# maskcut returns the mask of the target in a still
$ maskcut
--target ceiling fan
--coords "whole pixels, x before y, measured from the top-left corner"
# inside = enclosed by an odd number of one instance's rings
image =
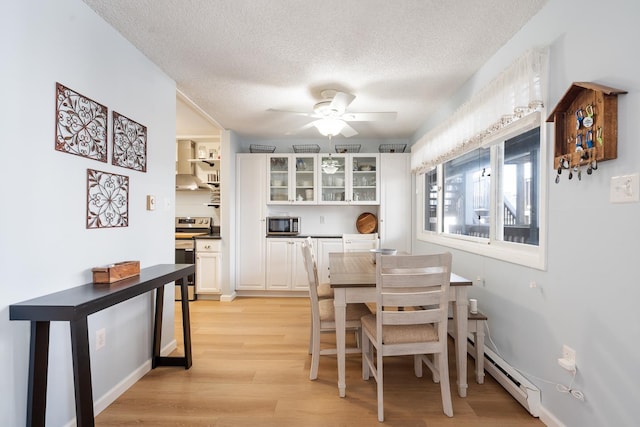
[[[297,132],[314,127],[323,135],[331,137],[340,134],[345,137],[350,137],[359,133],[346,122],[360,122],[383,121],[395,120],[397,112],[366,112],[354,113],[345,111],[355,98],[355,96],[351,94],[332,89],[321,90],[320,94],[322,99],[314,105],[312,113],[287,111],[270,109],[269,111],[300,115],[317,119],[297,130]]]

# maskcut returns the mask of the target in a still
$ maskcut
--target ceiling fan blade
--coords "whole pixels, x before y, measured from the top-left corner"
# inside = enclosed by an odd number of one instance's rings
[[[346,113],[341,116],[341,119],[345,121],[352,122],[383,121],[391,121],[395,120],[397,116],[397,112],[369,112],[367,113]]]
[[[301,112],[284,110],[274,109],[268,109],[267,112],[278,113],[284,113],[290,115],[295,115],[300,116],[317,118],[322,117],[315,113],[309,112]]]
[[[330,106],[330,110],[336,111],[340,114],[344,113],[351,102],[355,99],[354,95],[343,92],[336,92],[331,102]]]
[[[314,125],[315,121],[308,123],[307,124],[296,129],[295,130],[286,132],[285,135],[294,135],[310,128],[314,127]]]
[[[345,137],[347,138],[358,134],[358,132],[353,128],[347,124],[343,127],[343,128],[340,133]]]

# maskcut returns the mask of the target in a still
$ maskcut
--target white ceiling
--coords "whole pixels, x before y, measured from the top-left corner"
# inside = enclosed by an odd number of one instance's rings
[[[347,112],[398,112],[397,119],[391,122],[359,122],[350,124],[360,133],[353,138],[408,138],[492,55],[504,44],[545,4],[547,0],[325,0],[321,1],[305,0],[83,0],[173,79],[180,91],[223,128],[245,136],[282,139],[313,119],[266,111],[272,109],[311,112],[323,89],[337,89],[356,95]],[[317,131],[313,128],[291,135],[296,138],[318,137]],[[177,133],[192,133],[189,129],[179,129]]]

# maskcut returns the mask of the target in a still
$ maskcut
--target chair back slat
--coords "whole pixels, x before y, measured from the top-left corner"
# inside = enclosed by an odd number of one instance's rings
[[[309,283],[309,294],[312,301],[312,306],[317,306],[318,294],[317,286],[319,282],[318,278],[317,265],[313,252],[313,247],[311,238],[309,237],[302,243],[301,247],[304,261]]]
[[[379,242],[378,233],[373,233],[371,234],[343,234],[342,238],[343,248],[343,252],[365,252],[371,249],[377,249],[379,246]]]
[[[441,321],[442,315],[442,310],[438,309],[427,310],[421,309],[420,310],[390,311],[382,311],[382,321],[383,325],[401,325],[422,324],[437,323]]]
[[[442,297],[442,292],[438,291],[434,291],[430,292],[417,292],[395,293],[390,293],[386,292],[382,293],[381,298],[383,306],[398,307],[415,306],[439,304]]]

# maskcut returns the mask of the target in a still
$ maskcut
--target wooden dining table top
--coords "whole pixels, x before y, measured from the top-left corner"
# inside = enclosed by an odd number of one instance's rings
[[[329,253],[330,269],[330,284],[332,288],[349,287],[373,287],[376,283],[376,266],[373,260],[372,254],[368,252],[350,252],[346,253],[340,252]],[[456,274],[452,272],[450,282],[450,286],[472,286],[472,281]]]

